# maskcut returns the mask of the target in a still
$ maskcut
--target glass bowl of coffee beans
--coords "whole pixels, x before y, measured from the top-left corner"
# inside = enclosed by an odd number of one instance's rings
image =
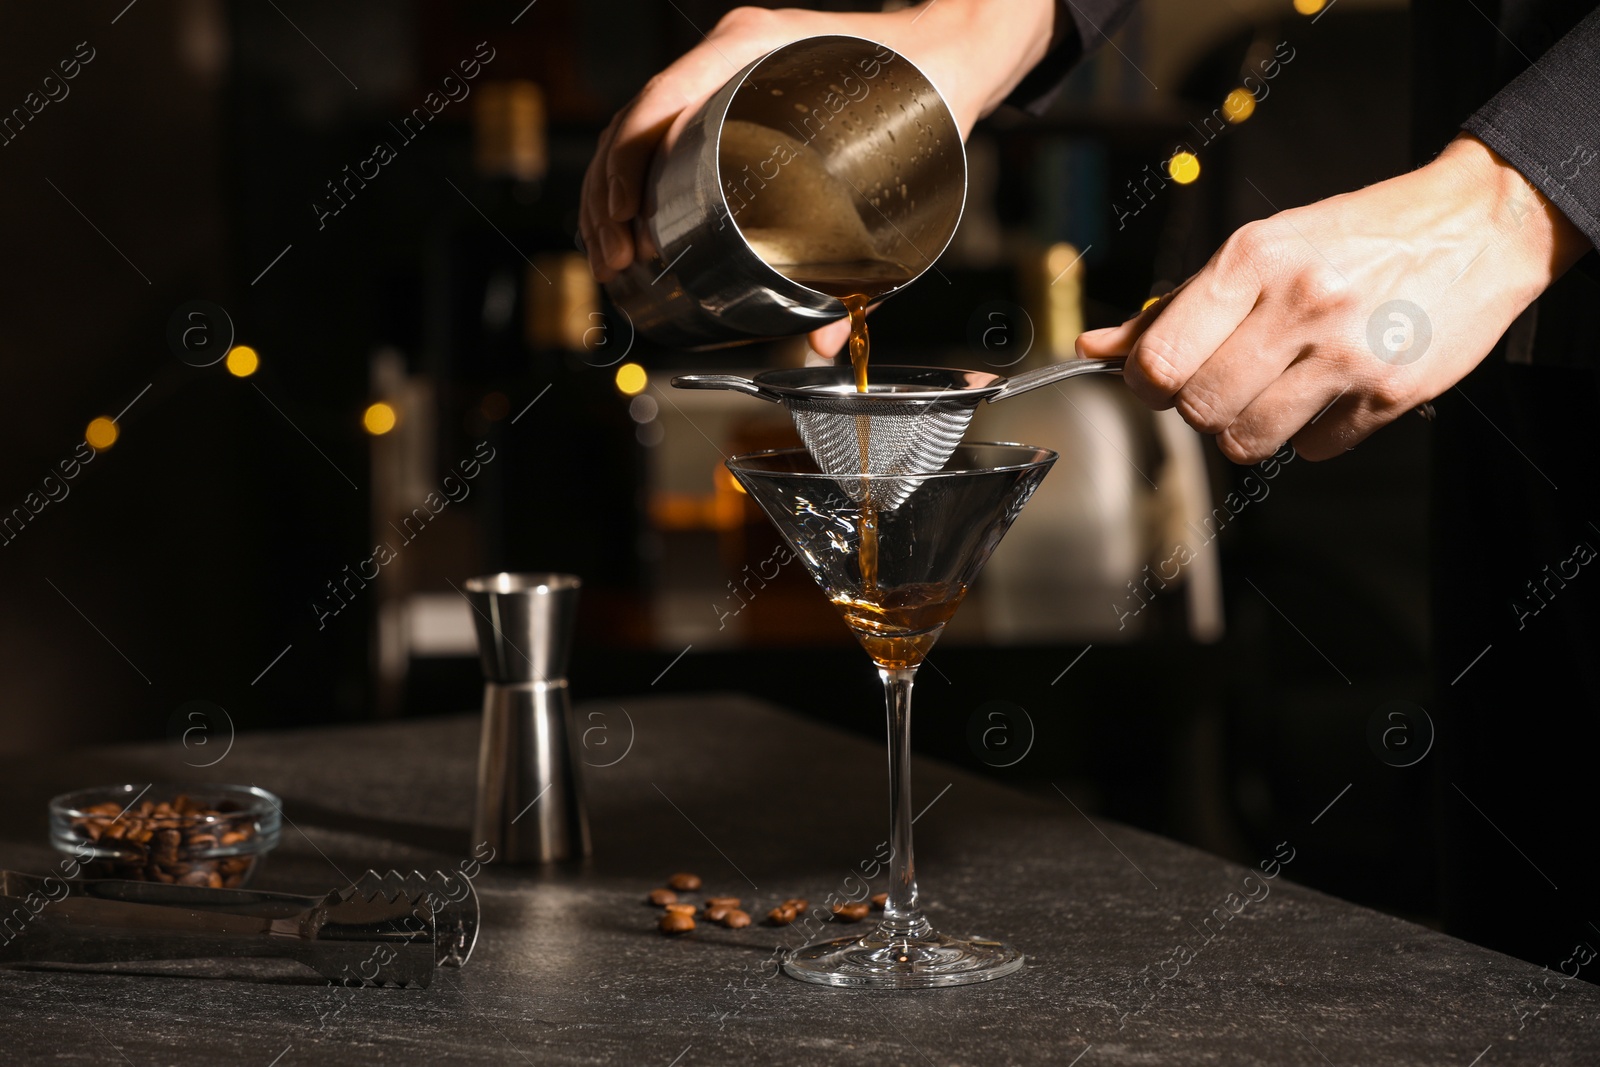
[[[137,783],[85,789],[57,796],[49,804],[51,843],[58,851],[79,861],[88,877],[114,878],[216,888],[237,888],[248,883],[262,857],[279,843],[282,805],[276,796],[255,786],[173,786]]]

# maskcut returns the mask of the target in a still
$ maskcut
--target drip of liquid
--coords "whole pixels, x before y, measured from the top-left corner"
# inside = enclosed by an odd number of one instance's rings
[[[849,352],[858,393],[867,393],[869,384],[868,369],[870,344],[866,320],[866,309],[869,298],[864,294],[856,293],[840,297],[849,314],[850,327]],[[858,553],[864,588],[869,593],[876,590],[878,553],[877,532],[878,515],[871,496],[869,480],[864,477],[858,521],[861,535]],[[862,414],[855,417],[855,428],[858,445],[859,469],[864,472],[869,470],[871,427],[870,416]]]
[[[863,393],[868,391],[868,364],[870,356],[870,344],[866,316],[866,310],[869,299],[864,293],[853,293],[839,297],[848,311],[850,326],[849,353],[857,391]],[[862,459],[864,465],[866,457],[863,453]]]
[[[909,281],[912,272],[899,263],[874,259],[828,264],[812,264],[785,271],[794,281],[840,299],[846,309],[850,324],[849,353],[857,391],[865,394],[869,389],[870,340],[866,317],[868,305]],[[873,596],[878,589],[878,515],[870,493],[869,479],[864,476],[857,524],[860,535],[858,554],[864,595]],[[855,420],[860,471],[869,471],[871,416],[858,415]]]
[[[842,597],[833,601],[864,648],[879,666],[890,669],[906,669],[920,665],[963,599],[967,587],[954,583],[925,583],[902,586],[888,590],[865,592],[859,597]]]

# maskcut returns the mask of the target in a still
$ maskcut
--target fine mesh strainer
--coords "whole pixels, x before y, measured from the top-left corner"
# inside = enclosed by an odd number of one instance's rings
[[[678,388],[727,389],[785,404],[808,451],[823,472],[838,476],[841,488],[857,501],[868,495],[879,510],[892,510],[905,500],[919,483],[897,477],[873,485],[873,477],[930,473],[942,469],[957,446],[981,401],[993,402],[1081,374],[1122,371],[1123,358],[1097,360],[1068,360],[1008,378],[985,372],[918,366],[871,366],[869,391],[857,392],[851,367],[845,365],[766,371],[749,378],[725,374],[678,376],[671,383]],[[863,439],[868,446],[865,464],[860,456]]]

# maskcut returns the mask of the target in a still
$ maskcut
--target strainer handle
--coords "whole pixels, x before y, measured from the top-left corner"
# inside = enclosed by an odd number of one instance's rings
[[[1098,360],[1071,359],[1009,377],[998,390],[988,398],[991,403],[1075,376],[1088,373],[1121,373],[1125,362],[1125,356]]]
[[[671,382],[673,387],[688,389],[725,389],[744,393],[774,402],[782,401],[783,397],[779,394],[768,390],[751,379],[731,374],[705,374],[703,375],[682,375],[674,377]]]

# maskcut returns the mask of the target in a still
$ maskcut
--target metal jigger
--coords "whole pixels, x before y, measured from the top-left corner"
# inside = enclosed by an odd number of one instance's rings
[[[584,857],[592,850],[568,728],[570,701],[566,678],[580,578],[555,573],[501,573],[467,579],[464,590],[473,606],[483,669],[486,679],[473,842],[488,842],[503,863],[533,863]]]

